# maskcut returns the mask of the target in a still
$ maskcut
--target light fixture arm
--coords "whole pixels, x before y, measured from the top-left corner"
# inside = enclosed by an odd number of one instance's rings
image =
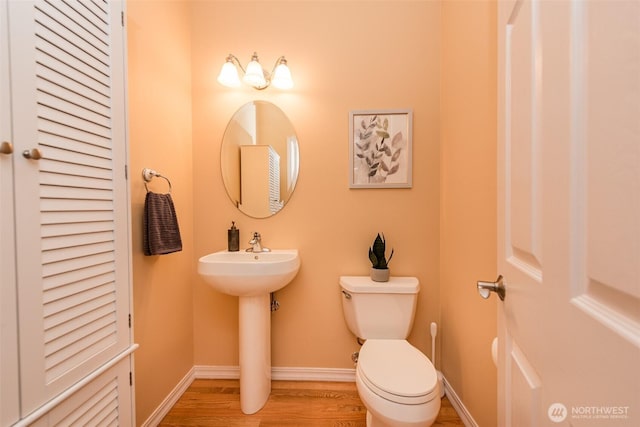
[[[286,66],[287,62],[284,56],[280,56],[276,61],[269,76],[273,76],[275,72],[275,70],[280,63],[284,63]]]
[[[273,77],[276,69],[278,65],[282,63],[286,66],[287,62],[284,56],[280,56],[276,61],[270,73],[268,71],[263,68],[263,72],[266,82],[265,86],[260,87],[254,86],[255,89],[259,90],[263,90],[270,86]]]
[[[246,74],[246,71],[239,60],[236,56],[230,53],[227,57],[226,60],[226,62],[230,62],[234,63],[234,61],[236,65],[239,66],[243,73],[244,74]]]

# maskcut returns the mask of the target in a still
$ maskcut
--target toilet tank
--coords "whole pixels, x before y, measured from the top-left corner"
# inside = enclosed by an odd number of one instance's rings
[[[419,289],[419,280],[414,277],[391,277],[388,282],[374,282],[367,276],[340,276],[340,283],[342,294],[342,305],[346,323],[351,332],[359,338],[368,339],[406,339],[412,328]]]

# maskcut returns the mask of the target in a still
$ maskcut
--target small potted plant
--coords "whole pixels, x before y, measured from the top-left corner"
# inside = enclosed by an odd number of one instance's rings
[[[388,266],[394,252],[393,248],[388,259],[385,258],[386,246],[384,236],[378,233],[373,243],[372,247],[369,248],[369,258],[372,264],[371,273],[371,280],[378,282],[385,282],[389,280],[390,273]]]

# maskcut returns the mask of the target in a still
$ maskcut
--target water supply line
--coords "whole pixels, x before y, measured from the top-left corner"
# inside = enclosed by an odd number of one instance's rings
[[[270,295],[270,311],[273,312],[278,310],[280,305],[278,301],[275,298],[275,292],[271,292]]]
[[[437,333],[437,325],[435,322],[431,322],[430,327],[431,336],[432,340],[432,348],[431,361],[435,369],[436,364],[435,363],[435,340]],[[436,369],[437,376],[440,392],[440,397],[443,398],[445,393],[444,390],[444,384],[443,375],[440,371]]]

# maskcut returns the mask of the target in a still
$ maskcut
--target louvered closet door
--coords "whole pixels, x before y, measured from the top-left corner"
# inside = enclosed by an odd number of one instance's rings
[[[129,313],[128,201],[125,168],[126,157],[123,34],[121,19],[122,3],[97,0],[70,0],[9,1],[15,156],[17,265],[21,394],[23,417],[128,347],[130,342]],[[24,159],[22,151],[40,149],[42,159]]]

